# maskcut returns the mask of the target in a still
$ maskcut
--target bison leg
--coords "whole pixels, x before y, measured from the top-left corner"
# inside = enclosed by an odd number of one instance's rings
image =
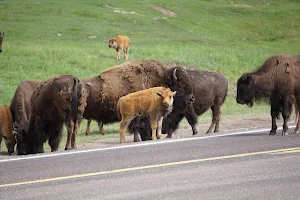
[[[99,121],[98,123],[98,127],[100,131],[100,132],[102,135],[106,135],[108,133],[106,132],[105,132],[103,124],[103,122]]]
[[[86,135],[86,136],[90,134],[90,129],[91,119],[88,119],[87,122]]]
[[[210,126],[206,133],[206,134],[211,133],[214,126],[215,126],[214,132],[218,132],[220,119],[220,107],[216,105],[215,105],[211,107],[212,113],[212,121]]]
[[[299,111],[300,107],[299,108],[300,102],[300,100],[296,100],[297,102],[295,104],[295,110],[296,120],[295,118],[296,127],[294,133],[296,134],[298,132],[300,125],[299,115]]]
[[[159,118],[158,116],[157,125],[157,138],[160,139],[162,138],[162,126],[163,118],[161,115]]]
[[[122,48],[118,48],[117,51],[117,55],[116,60],[120,60],[120,55],[122,51]]]
[[[150,116],[150,120],[152,132],[152,140],[156,140],[157,138],[156,134],[158,121],[157,122],[156,116]]]
[[[58,151],[59,144],[61,139],[62,133],[61,135],[61,131],[56,131],[54,134],[49,137],[49,142],[48,140],[49,145],[51,148],[51,152]]]
[[[271,113],[272,123],[272,127],[270,132],[269,135],[275,135],[276,133],[277,128],[276,119],[278,115],[278,110],[276,106],[271,105]]]
[[[197,113],[196,115],[194,108],[192,106],[188,106],[191,107],[188,112],[185,112],[185,116],[188,121],[188,122],[192,128],[193,134],[193,135],[197,135],[198,132],[196,127],[197,123]]]
[[[73,137],[74,129],[74,122],[71,120],[70,120],[66,123],[67,131],[67,139],[66,143],[65,150],[71,150],[71,138]]]
[[[122,119],[121,123],[120,121],[120,141],[121,145],[123,143],[125,143],[125,130],[127,126],[129,120],[125,119]]]
[[[76,122],[74,126],[74,129],[72,130],[74,130],[72,135],[71,142],[71,149],[77,149],[76,144],[76,137],[79,127],[78,122]]]
[[[292,108],[293,104],[291,100],[288,99],[284,101],[283,109],[282,114],[282,116],[284,120],[283,126],[282,135],[288,135],[287,131],[288,129],[288,123],[292,110]]]
[[[124,57],[126,61],[128,58],[128,48],[124,48]]]

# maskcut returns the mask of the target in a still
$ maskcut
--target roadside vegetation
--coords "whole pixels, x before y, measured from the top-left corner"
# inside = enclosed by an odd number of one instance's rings
[[[239,105],[235,103],[236,83],[237,79],[244,73],[254,70],[270,56],[279,53],[300,55],[300,0],[243,0],[237,1],[219,0],[201,1],[197,0],[183,1],[179,0],[129,1],[122,0],[98,1],[94,0],[80,1],[56,0],[49,1],[25,0],[0,0],[0,30],[5,32],[3,51],[0,55],[0,104],[9,104],[20,81],[27,79],[36,79],[43,80],[61,74],[71,74],[81,78],[95,76],[109,67],[120,64],[124,61],[122,53],[120,62],[115,60],[116,51],[108,48],[108,39],[119,34],[128,35],[133,44],[129,50],[129,60],[153,59],[168,62],[177,62],[203,70],[211,70],[223,73],[229,80],[229,90],[228,97],[222,109],[222,118],[234,118],[269,113],[269,107],[264,103],[255,104],[251,109],[244,105]],[[92,136],[85,137],[85,130],[86,124],[84,120],[78,135],[78,141],[82,142],[99,138],[98,128],[94,122],[91,128]],[[105,126],[106,132],[115,133],[104,137],[118,137],[119,123]],[[210,111],[199,117],[199,123],[210,120]]]

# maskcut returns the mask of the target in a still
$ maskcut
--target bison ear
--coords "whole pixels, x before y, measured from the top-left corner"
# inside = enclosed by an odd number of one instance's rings
[[[157,95],[161,97],[162,97],[162,92],[157,92]]]

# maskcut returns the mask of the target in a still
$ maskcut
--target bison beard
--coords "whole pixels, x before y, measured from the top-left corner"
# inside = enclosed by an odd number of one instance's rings
[[[242,74],[237,83],[237,91],[236,102],[242,104],[246,104],[252,106],[254,101],[259,100],[267,100],[271,106],[272,127],[270,131],[270,135],[276,134],[277,127],[276,123],[276,119],[279,115],[281,113],[284,120],[282,134],[286,136],[288,128],[287,124],[291,113],[293,104],[299,109],[300,97],[300,58],[299,56],[295,56],[284,54],[276,55],[269,58],[254,72]],[[300,123],[298,119],[296,130],[295,128],[295,133],[300,129]]]
[[[72,146],[75,142],[75,132],[78,127],[84,111],[81,107],[85,107],[86,103],[85,101],[86,97],[82,83],[75,77],[68,75],[55,77],[41,83],[33,93],[31,100],[31,107],[28,128],[25,132],[25,134],[18,134],[17,140],[18,150],[18,154],[39,153],[44,152],[43,144],[47,139],[52,151],[57,151],[62,133],[63,123],[66,123],[68,130],[68,137],[66,149],[70,143],[68,138],[72,138]],[[77,100],[80,99],[80,102]]]

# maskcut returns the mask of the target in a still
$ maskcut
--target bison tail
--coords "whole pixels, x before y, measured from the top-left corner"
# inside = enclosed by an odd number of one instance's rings
[[[79,82],[76,78],[73,78],[74,83],[73,81],[72,97],[72,101],[71,112],[72,120],[75,124],[76,120],[77,113],[78,103],[78,94],[77,96],[78,91],[77,90]]]

